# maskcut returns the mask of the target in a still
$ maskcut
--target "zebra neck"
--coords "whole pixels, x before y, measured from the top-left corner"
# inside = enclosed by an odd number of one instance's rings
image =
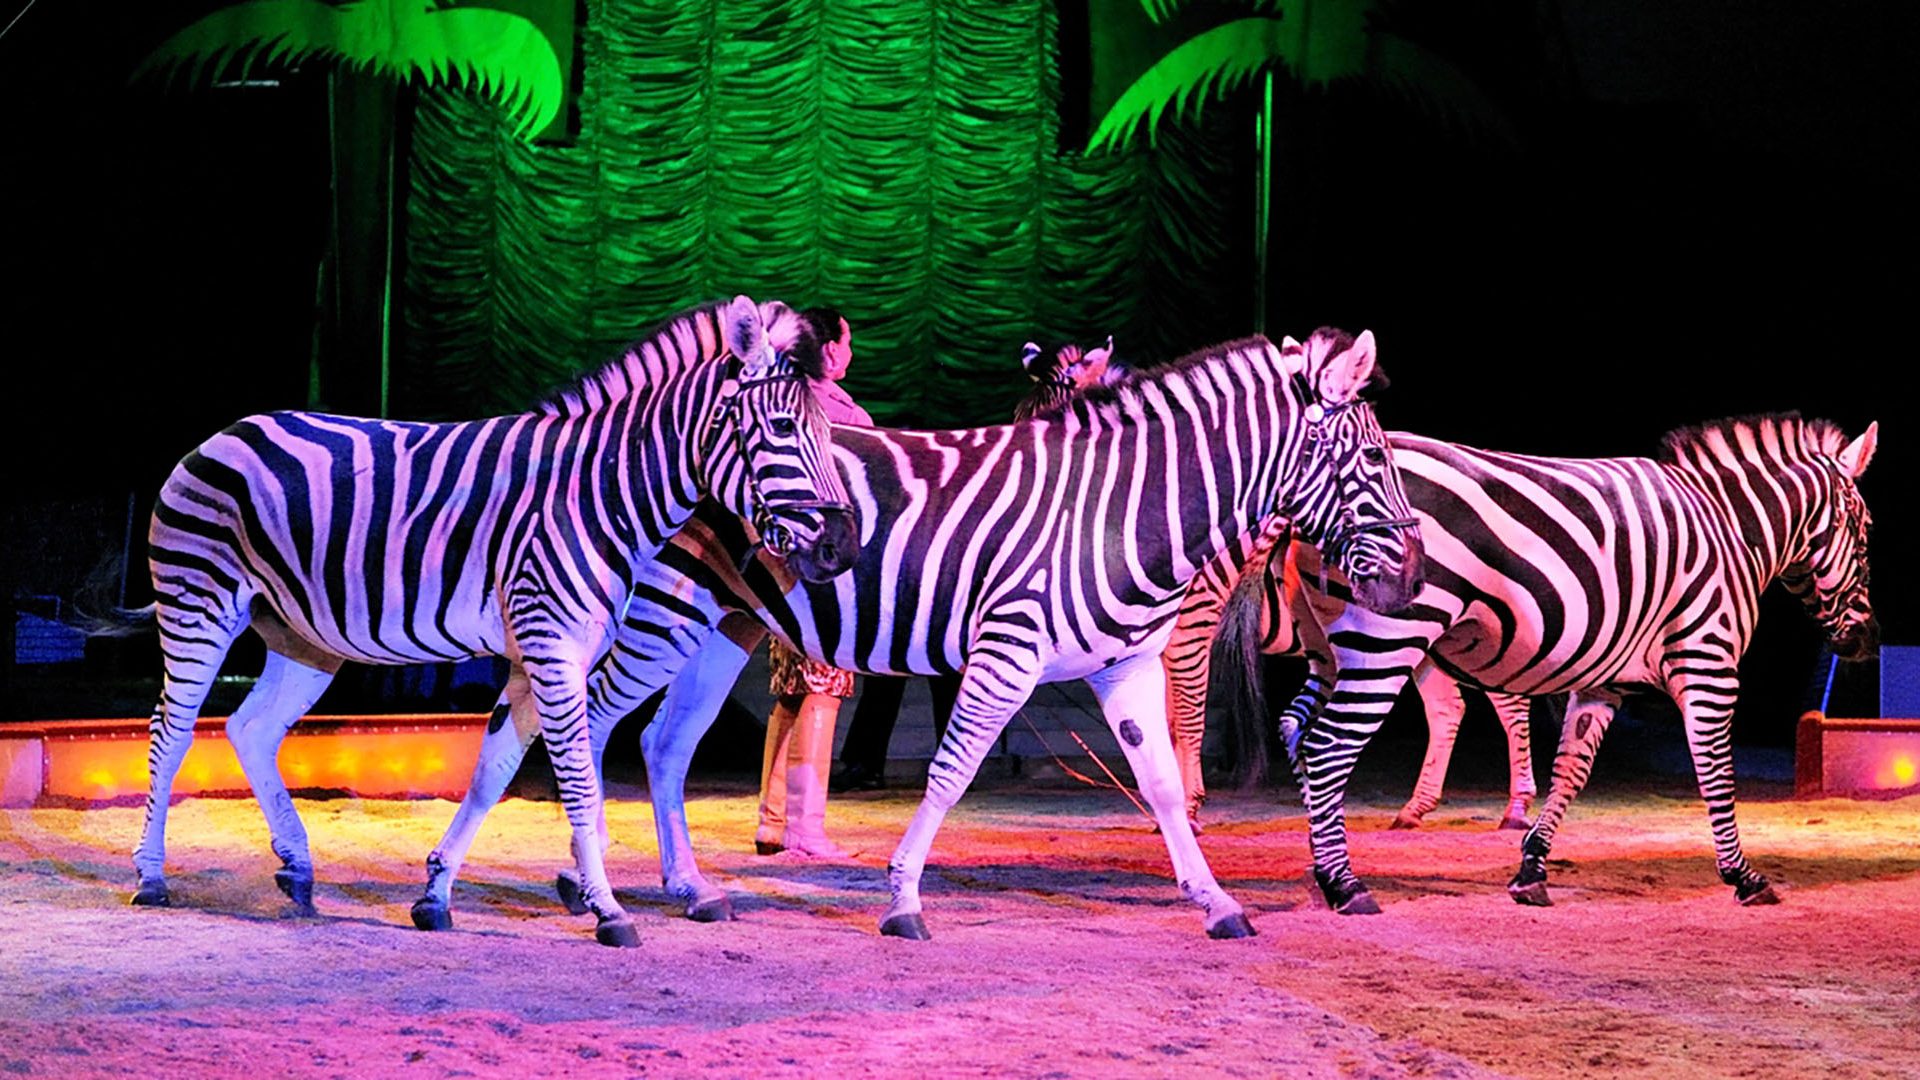
[[[573,475],[584,521],[603,523],[594,531],[596,544],[610,564],[626,566],[629,576],[650,559],[691,517],[706,490],[702,443],[726,365],[711,361],[602,405],[570,421],[581,429]]]
[[[1162,395],[1158,387],[1145,391],[1149,454],[1140,464],[1151,471],[1163,447],[1166,483],[1172,489],[1166,511],[1173,537],[1171,573],[1181,582],[1224,553],[1243,552],[1244,540],[1272,517],[1280,503],[1285,462],[1298,459],[1297,405],[1286,391],[1283,374],[1258,370],[1268,353],[1255,353],[1249,371],[1236,372],[1226,365],[1192,370],[1195,381],[1205,380],[1191,407],[1183,410],[1179,392]],[[1168,406],[1165,412],[1152,407],[1160,400]],[[1136,439],[1137,433],[1122,432],[1123,439]]]
[[[1732,553],[1749,570],[1758,589],[1777,579],[1789,565],[1806,556],[1816,514],[1831,494],[1815,466],[1803,461],[1776,462],[1765,465],[1749,461],[1704,461],[1693,459],[1678,466],[1719,510],[1729,524]]]

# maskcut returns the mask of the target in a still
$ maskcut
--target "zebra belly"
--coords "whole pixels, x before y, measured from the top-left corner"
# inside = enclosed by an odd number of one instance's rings
[[[1497,646],[1488,640],[1499,635],[1499,628],[1472,619],[1457,624],[1434,643],[1429,655],[1440,669],[1461,683],[1486,691],[1538,696],[1585,690],[1644,688],[1663,684],[1656,655],[1643,645],[1568,659],[1536,655]]]

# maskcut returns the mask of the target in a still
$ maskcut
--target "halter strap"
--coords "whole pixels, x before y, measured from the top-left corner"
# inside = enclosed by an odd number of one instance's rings
[[[734,421],[731,427],[734,447],[741,460],[755,532],[758,537],[743,555],[739,567],[743,572],[757,550],[762,547],[783,559],[792,553],[796,539],[790,529],[778,520],[778,515],[785,511],[842,510],[852,513],[854,509],[851,503],[818,499],[794,499],[772,504],[764,496],[754,472],[748,463],[743,424],[739,418],[740,394],[747,389],[781,382],[808,381],[806,376],[792,372],[746,380],[739,380],[732,367],[722,384],[704,436],[717,439],[716,431],[731,416]],[[711,462],[714,448],[710,443],[706,449],[707,460]]]

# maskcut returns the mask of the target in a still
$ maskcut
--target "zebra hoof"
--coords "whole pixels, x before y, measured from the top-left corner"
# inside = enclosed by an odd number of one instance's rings
[[[1389,826],[1390,830],[1411,830],[1419,828],[1423,823],[1423,816],[1410,814],[1404,811],[1396,815]]]
[[[895,937],[919,941],[931,940],[931,936],[919,911],[889,917],[881,923],[880,931],[883,936]]]
[[[416,928],[423,931],[442,931],[451,929],[454,925],[449,908],[435,900],[424,897],[413,904],[410,912],[412,921]]]
[[[1538,881],[1522,884],[1516,880],[1508,885],[1509,893],[1515,903],[1526,906],[1547,907],[1553,906],[1553,901],[1548,891],[1546,881]]]
[[[1342,915],[1374,915],[1382,913],[1382,909],[1367,890],[1363,888],[1345,900],[1345,902],[1335,906],[1335,911]]]
[[[568,914],[577,916],[587,914],[589,910],[577,875],[574,871],[564,870],[556,874],[554,886],[556,895]]]
[[[690,903],[685,914],[690,920],[701,923],[711,923],[733,921],[735,917],[730,901],[725,895]]]
[[[1497,827],[1498,830],[1509,831],[1527,831],[1532,827],[1525,818],[1508,816],[1504,818]]]
[[[617,917],[602,919],[596,928],[595,935],[597,943],[611,947],[622,948],[637,948],[640,944],[639,932],[629,916],[622,915]]]
[[[1257,931],[1243,912],[1237,912],[1223,918],[1207,928],[1208,936],[1213,939],[1222,940],[1246,938],[1256,936]]]
[[[1329,907],[1337,913],[1344,915],[1378,914],[1381,910],[1364,885],[1350,873],[1346,875],[1344,880],[1337,880],[1315,867],[1312,877]]]
[[[300,914],[313,915],[312,897],[314,882],[311,872],[302,874],[290,869],[283,869],[275,873],[275,882],[278,887],[292,902],[295,909],[304,909]]]
[[[1764,884],[1756,891],[1746,896],[1739,896],[1739,903],[1743,906],[1756,906],[1775,905],[1781,903],[1781,898],[1769,884]]]
[[[151,879],[141,882],[137,891],[132,896],[129,903],[133,906],[152,907],[171,907],[169,891],[164,879]]]

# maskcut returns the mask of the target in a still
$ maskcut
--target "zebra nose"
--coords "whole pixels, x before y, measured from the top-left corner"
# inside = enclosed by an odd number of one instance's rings
[[[816,583],[826,581],[852,568],[859,554],[859,531],[857,515],[851,509],[830,508],[821,510],[821,530],[811,545],[789,560],[803,579]]]
[[[1877,620],[1870,618],[1845,630],[1832,644],[1834,654],[1844,660],[1864,660],[1877,653],[1879,644],[1879,629]]]

